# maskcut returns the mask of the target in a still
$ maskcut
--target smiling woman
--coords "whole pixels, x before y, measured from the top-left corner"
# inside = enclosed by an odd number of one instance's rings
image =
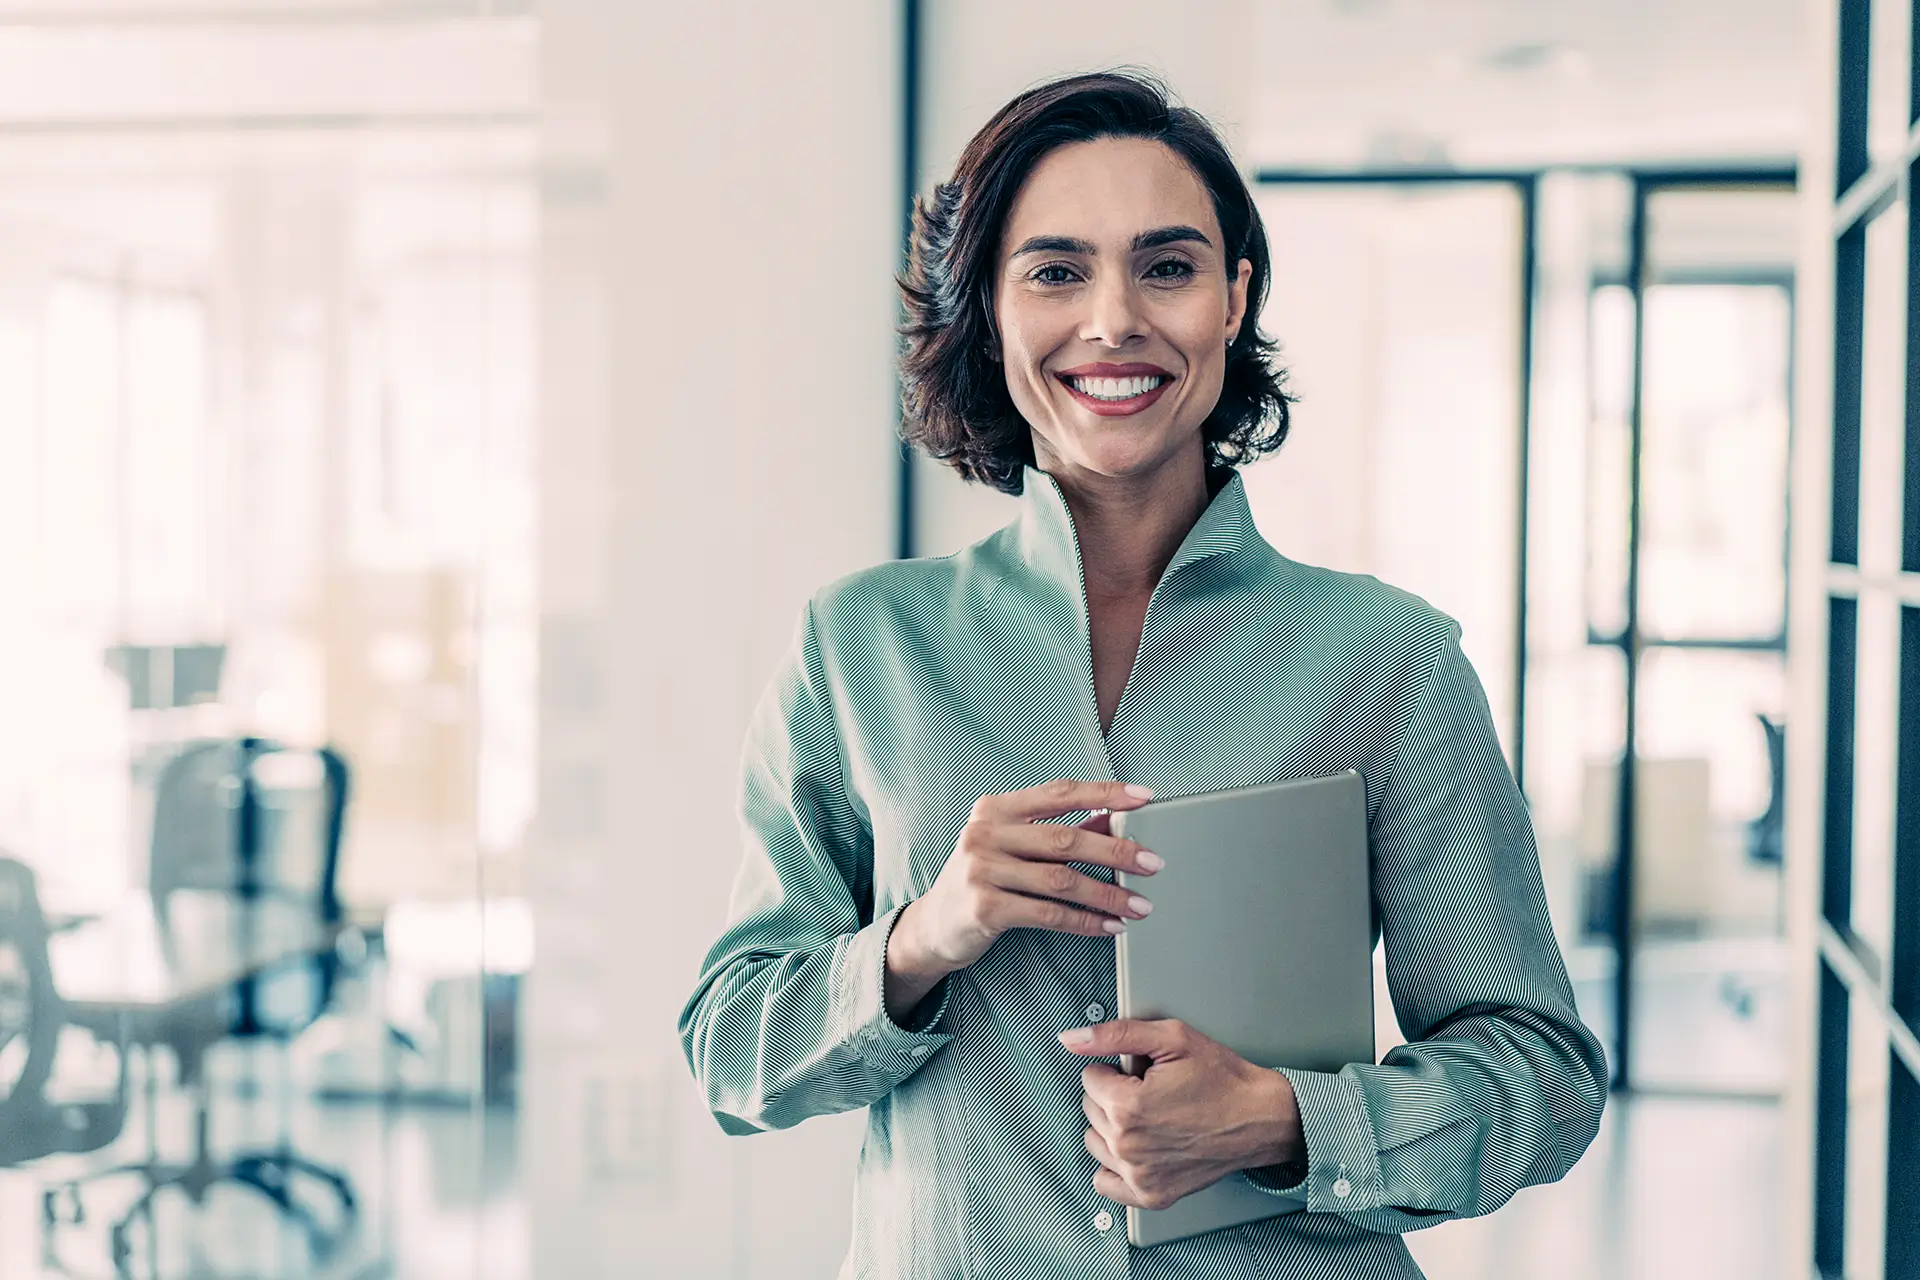
[[[1597,1042],[1579,1021],[1546,910],[1532,828],[1453,618],[1391,585],[1290,561],[1260,537],[1237,469],[1285,440],[1288,403],[1255,317],[1267,286],[1267,243],[1247,190],[1210,126],[1145,77],[1100,73],[1037,87],[1003,108],[919,211],[907,280],[904,435],[969,478],[1020,496],[1019,520],[956,554],[872,565],[815,591],[748,731],[739,801],[747,845],[729,916],[679,1020],[684,1052],[724,1130],[744,1134],[867,1107],[845,1280],[1013,1280],[1036,1275],[1128,1280],[1409,1280],[1420,1275],[1399,1233],[1496,1209],[1524,1186],[1561,1177],[1596,1134],[1606,1078]],[[1151,884],[1167,860],[1112,832],[1110,814],[1145,802],[1353,769],[1365,780],[1374,917],[1405,1045],[1334,1073],[1259,1066],[1176,1019],[1116,1019],[1114,934],[1154,928]],[[1133,1249],[1115,1207],[1162,1208],[1229,1177],[1272,1197],[1272,1217]],[[1255,991],[1300,979],[1264,971],[1220,976]],[[1115,1070],[1121,1054],[1151,1060],[1139,1077]]]
[[[903,436],[966,477],[1017,494],[1024,464],[1074,463],[1082,447],[1119,448],[1147,465],[1199,427],[1210,468],[1245,463],[1280,447],[1288,431],[1288,403],[1273,344],[1246,318],[1258,315],[1270,281],[1266,238],[1254,200],[1212,128],[1197,112],[1170,104],[1164,87],[1146,76],[1105,74],[1056,81],[1015,98],[974,137],[949,179],[917,203],[908,271],[900,283],[907,304]],[[1125,417],[1160,410],[1093,446],[1079,408],[1094,417]],[[1117,379],[1156,379],[1146,386],[1112,386]]]

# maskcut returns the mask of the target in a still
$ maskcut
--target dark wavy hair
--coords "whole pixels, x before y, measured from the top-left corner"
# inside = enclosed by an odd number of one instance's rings
[[[1024,465],[1035,463],[1031,429],[1012,403],[1002,367],[989,356],[994,334],[994,281],[1005,219],[1026,177],[1044,156],[1061,145],[1110,137],[1135,137],[1160,141],[1185,159],[1208,190],[1225,243],[1229,273],[1242,258],[1252,262],[1246,314],[1228,351],[1220,398],[1203,425],[1208,470],[1244,464],[1280,447],[1288,434],[1290,397],[1276,361],[1278,345],[1259,331],[1256,321],[1270,286],[1270,263],[1264,228],[1254,201],[1221,139],[1200,113],[1172,103],[1167,86],[1151,75],[1130,68],[1063,78],[1025,91],[1006,104],[968,143],[950,179],[915,201],[906,272],[897,280],[905,301],[901,437],[962,474],[1012,495],[1022,492]]]

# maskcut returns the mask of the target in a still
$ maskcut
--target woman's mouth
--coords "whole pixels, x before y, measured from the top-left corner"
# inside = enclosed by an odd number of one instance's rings
[[[1174,380],[1169,374],[1144,374],[1116,377],[1072,374],[1056,375],[1077,401],[1096,414],[1103,416],[1123,416],[1139,412],[1154,403]]]

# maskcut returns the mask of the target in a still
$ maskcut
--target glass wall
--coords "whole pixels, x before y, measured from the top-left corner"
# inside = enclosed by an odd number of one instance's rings
[[[1280,341],[1294,395],[1293,430],[1282,454],[1245,472],[1249,499],[1263,533],[1284,555],[1310,564],[1374,575],[1423,596],[1461,621],[1465,649],[1484,682],[1503,743],[1513,755],[1520,520],[1520,413],[1523,400],[1523,192],[1514,183],[1341,185],[1275,182],[1264,185],[1258,198],[1272,253],[1272,288],[1262,327]]]
[[[1792,187],[1642,180],[1638,374],[1635,369],[1635,293],[1630,280],[1598,283],[1592,302],[1594,412],[1592,509],[1636,536],[1595,540],[1589,580],[1590,642],[1624,663],[1631,642],[1635,769],[1630,1081],[1637,1088],[1778,1095],[1787,1041],[1783,960],[1787,505],[1796,198]],[[1617,760],[1597,767],[1588,798],[1598,842],[1587,916],[1611,918],[1618,839]]]
[[[0,19],[0,406],[0,799],[0,1275],[463,1275],[524,1274],[526,1225],[513,1175],[517,991],[532,954],[518,866],[534,797],[533,399],[535,228],[532,18],[480,1],[347,13],[280,6],[75,6]]]
[[[1616,893],[1620,763],[1632,706],[1636,750],[1635,895],[1629,985],[1636,1087],[1775,1096],[1782,1084],[1786,1013],[1782,977],[1786,538],[1795,210],[1791,184],[1725,190],[1697,182],[1662,190],[1626,171],[1461,179],[1272,174],[1260,197],[1273,248],[1274,287],[1265,322],[1297,366],[1295,428],[1281,462],[1247,475],[1259,521],[1286,555],[1371,574],[1419,593],[1456,616],[1533,809],[1548,893],[1584,1014],[1619,1057]],[[1642,191],[1643,313],[1629,283],[1637,189]]]

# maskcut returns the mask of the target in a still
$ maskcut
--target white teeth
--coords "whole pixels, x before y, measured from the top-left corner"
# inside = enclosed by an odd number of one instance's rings
[[[1148,375],[1125,378],[1075,377],[1069,379],[1070,383],[1076,390],[1095,399],[1119,401],[1133,398],[1160,385],[1165,379],[1158,376]]]

